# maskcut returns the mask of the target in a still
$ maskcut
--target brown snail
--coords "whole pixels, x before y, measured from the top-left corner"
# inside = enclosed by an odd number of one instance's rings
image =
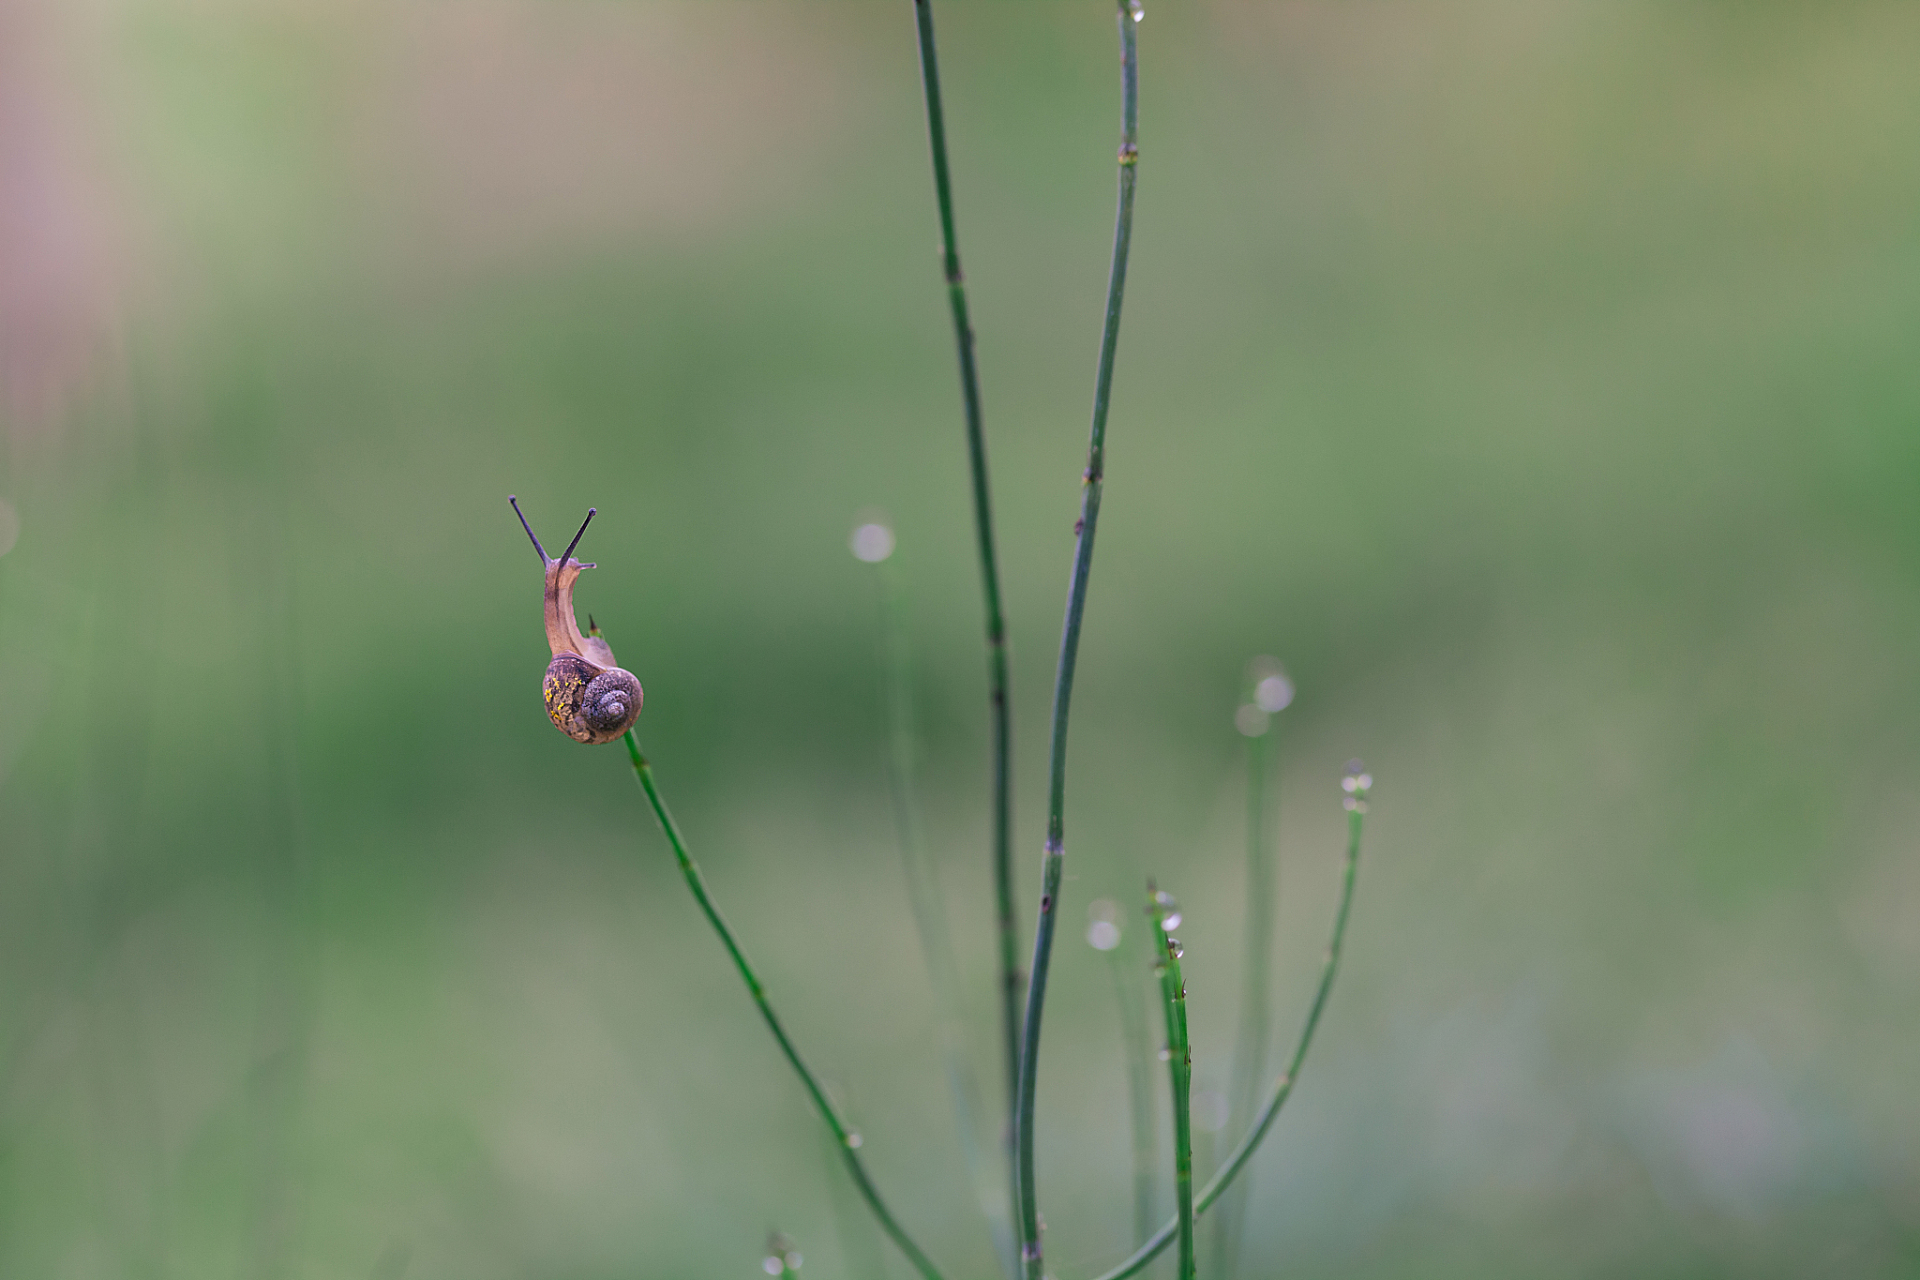
[[[572,595],[579,573],[595,565],[572,560],[572,554],[596,512],[592,507],[561,558],[548,557],[511,494],[509,500],[542,560],[545,573],[544,623],[552,655],[542,686],[548,714],[556,726],[574,740],[592,745],[614,741],[630,729],[642,709],[643,691],[638,679],[616,664],[609,645],[595,632],[582,636],[576,624]]]

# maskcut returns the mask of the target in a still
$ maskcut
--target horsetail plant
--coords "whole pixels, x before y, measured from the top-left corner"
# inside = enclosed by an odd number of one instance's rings
[[[1162,1055],[1168,1063],[1172,1104],[1176,1222],[1178,1246],[1178,1280],[1193,1280],[1195,1273],[1191,1109],[1192,1060],[1187,1027],[1186,990],[1180,963],[1184,951],[1170,931],[1181,923],[1181,916],[1172,896],[1150,884],[1147,913],[1152,925],[1157,954],[1155,969],[1158,974],[1165,1019],[1166,1045]]]
[[[1330,942],[1324,954],[1320,978],[1313,999],[1285,1071],[1273,1083],[1254,1121],[1224,1162],[1195,1198],[1195,1215],[1202,1214],[1216,1202],[1250,1160],[1292,1092],[1312,1042],[1332,988],[1344,942],[1356,880],[1364,817],[1373,780],[1359,760],[1352,760],[1342,778],[1343,802],[1349,816],[1347,849],[1342,874],[1342,886]],[[1118,1266],[1098,1276],[1095,1280],[1123,1280],[1140,1272],[1177,1237],[1178,1219],[1168,1222]]]
[[[1023,993],[1019,967],[1012,864],[1011,714],[1007,634],[1001,598],[980,390],[972,329],[958,247],[939,73],[930,0],[914,0],[923,92],[936,197],[942,234],[942,266],[951,312],[966,429],[978,558],[980,563],[988,654],[992,758],[992,852],[1002,1052],[1007,1105],[1013,1107],[1018,1087],[1020,1006]],[[1015,1187],[1009,1149],[1009,1190]]]
[[[1027,1280],[1043,1280],[1044,1266],[1034,1158],[1034,1116],[1040,1036],[1065,853],[1064,828],[1068,720],[1103,486],[1106,426],[1130,247],[1137,168],[1137,23],[1143,15],[1139,0],[1121,0],[1117,17],[1121,49],[1122,115],[1117,207],[1104,322],[1098,358],[1088,454],[1054,689],[1050,737],[1048,815],[1040,901],[1024,1012],[1014,1122],[1021,1256]]]
[[[822,1119],[835,1140],[848,1173],[883,1230],[926,1280],[941,1280],[941,1273],[895,1218],[873,1182],[858,1151],[863,1144],[862,1136],[848,1125],[819,1080],[801,1056],[769,1000],[761,980],[711,896],[708,887],[658,789],[651,765],[642,752],[631,728],[623,735],[634,772],[698,905],[721,940],[780,1049],[804,1085]]]
[[[942,239],[942,261],[959,367],[987,636],[992,753],[991,827],[1001,1056],[1007,1079],[1014,1270],[1028,1280],[1042,1280],[1044,1251],[1034,1164],[1034,1118],[1040,1036],[1063,878],[1067,729],[1104,478],[1106,428],[1130,248],[1137,167],[1137,35],[1141,0],[1119,0],[1121,119],[1117,207],[1081,503],[1054,683],[1048,763],[1048,811],[1038,915],[1029,974],[1018,971],[1011,865],[1012,791],[1008,654],[973,335],[960,265],[930,1],[914,0],[924,98]],[[1350,820],[1341,894],[1315,995],[1287,1066],[1249,1119],[1264,1057],[1273,886],[1263,830],[1267,719],[1291,700],[1291,686],[1276,667],[1258,677],[1240,722],[1249,740],[1248,951],[1233,1103],[1248,1127],[1226,1160],[1196,1195],[1193,1187],[1192,1068],[1180,947],[1169,932],[1181,922],[1171,897],[1153,890],[1149,913],[1163,1007],[1174,1119],[1175,1216],[1097,1280],[1121,1280],[1139,1273],[1177,1239],[1180,1280],[1194,1278],[1196,1223],[1243,1171],[1290,1095],[1328,1001],[1348,923],[1371,778],[1355,760],[1343,780]],[[597,625],[580,635],[573,614],[572,584],[588,565],[571,559],[587,525],[554,561],[531,535],[547,577],[546,626],[554,657],[544,685],[549,714],[561,730],[582,743],[624,741],[638,781],[698,906],[722,943],[782,1054],[803,1084],[850,1181],[882,1230],[925,1280],[941,1280],[941,1273],[891,1212],[861,1158],[862,1140],[801,1054],[693,860],[632,728],[644,698],[637,678],[617,667]],[[890,528],[872,522],[855,531],[854,554],[881,569],[884,643],[896,812],[911,906],[936,999],[936,1015],[977,1188],[986,1184],[972,1139],[977,1100],[961,1040],[957,969],[912,796],[913,745],[905,646],[896,589],[884,564],[894,547]],[[1152,1211],[1153,1123],[1139,977],[1126,978],[1118,916],[1095,914],[1087,939],[1112,961],[1130,1062],[1136,1238],[1146,1234]],[[775,1234],[762,1264],[769,1275],[792,1275],[802,1263],[790,1240]]]

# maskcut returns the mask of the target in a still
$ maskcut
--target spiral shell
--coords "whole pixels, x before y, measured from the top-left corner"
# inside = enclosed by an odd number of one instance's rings
[[[554,724],[571,738],[585,744],[603,744],[619,738],[635,723],[642,707],[644,695],[639,681],[630,673],[618,667],[600,667],[577,654],[565,653],[555,656],[546,671],[543,688],[547,711]]]

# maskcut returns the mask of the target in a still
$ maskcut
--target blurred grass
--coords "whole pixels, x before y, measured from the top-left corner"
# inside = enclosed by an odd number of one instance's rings
[[[841,1251],[811,1117],[694,912],[615,752],[580,752],[543,723],[535,573],[503,496],[516,490],[541,529],[599,505],[581,597],[649,691],[642,735],[701,860],[811,1056],[840,1085],[899,1212],[958,1275],[991,1273],[949,1121],[891,842],[870,598],[844,537],[859,508],[890,510],[913,591],[929,829],[961,941],[986,1079],[992,1068],[982,675],[962,451],[905,4],[424,3],[408,7],[126,0],[41,17],[106,212],[117,327],[65,413],[7,422],[0,485],[23,530],[0,564],[0,1273],[47,1277],[749,1275],[774,1224],[830,1275]],[[1224,1088],[1237,971],[1237,681],[1248,654],[1278,652],[1301,686],[1285,734],[1279,1034],[1302,1009],[1335,889],[1339,764],[1363,753],[1380,781],[1347,968],[1301,1090],[1253,1171],[1248,1271],[1306,1276],[1909,1275],[1920,1258],[1918,796],[1919,189],[1920,17],[1908,5],[1282,4],[1153,4],[1143,27],[1142,190],[1102,536],[1076,709],[1069,911],[1158,875],[1186,906],[1197,1088]],[[938,12],[1016,645],[1022,845],[1038,857],[1045,700],[1067,561],[1110,219],[1114,95],[1106,8],[976,1]],[[1058,964],[1039,1132],[1051,1256],[1069,1277],[1120,1256],[1128,1228],[1124,1082],[1099,958],[1073,945]]]

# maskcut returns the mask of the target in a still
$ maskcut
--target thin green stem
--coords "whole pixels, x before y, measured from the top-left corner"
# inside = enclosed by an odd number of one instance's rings
[[[933,996],[934,1021],[954,1106],[956,1126],[970,1175],[998,1254],[1009,1263],[1013,1249],[1002,1189],[987,1166],[979,1139],[978,1120],[983,1111],[979,1085],[967,1052],[959,975],[942,895],[928,855],[914,784],[917,751],[912,698],[912,670],[906,598],[893,557],[873,565],[880,586],[882,663],[890,726],[890,769],[895,820],[907,894]]]
[[[1202,1214],[1217,1201],[1258,1148],[1288,1097],[1301,1069],[1330,994],[1339,961],[1353,896],[1366,800],[1364,787],[1352,795],[1355,805],[1349,812],[1349,833],[1341,895],[1317,990],[1286,1071],[1276,1080],[1252,1126],[1196,1198],[1195,1214]],[[1096,1280],[1123,1280],[1140,1272],[1178,1235],[1178,1220],[1167,1222],[1119,1266],[1100,1275]]]
[[[925,1280],[940,1280],[940,1274],[931,1261],[894,1218],[871,1179],[858,1152],[862,1138],[848,1126],[815,1074],[805,1063],[769,1001],[761,981],[712,898],[700,870],[690,856],[684,840],[660,794],[649,762],[644,756],[631,729],[624,738],[636,776],[669,843],[694,898],[722,942],[781,1051],[802,1082],[838,1147],[844,1164],[864,1200],[882,1228]]]
[[[884,1277],[888,1275],[880,1236],[849,1180],[840,1175],[840,1146],[824,1128],[819,1137],[819,1149],[824,1163],[835,1235],[840,1248],[840,1268],[843,1275],[864,1280],[869,1277]]]
[[[1022,981],[1019,969],[1012,863],[1011,716],[1007,637],[1001,595],[975,347],[957,241],[943,109],[930,0],[914,2],[931,157],[943,240],[942,263],[952,317],[967,436],[978,554],[983,592],[988,660],[992,750],[992,842],[1003,1060],[1009,1109],[1017,1092]]]
[[[1270,728],[1247,739],[1246,892],[1246,924],[1243,954],[1242,1004],[1234,1054],[1229,1114],[1236,1127],[1248,1121],[1257,1103],[1261,1081],[1265,1078],[1270,1028],[1269,1005],[1276,869],[1267,834],[1267,792]],[[1215,1262],[1223,1276],[1233,1275],[1248,1182],[1242,1181],[1213,1217]]]
[[[1193,1280],[1195,1272],[1192,1134],[1190,1104],[1192,1063],[1187,1027],[1186,990],[1179,962],[1182,952],[1178,942],[1167,933],[1163,909],[1156,894],[1147,905],[1159,954],[1155,967],[1159,975],[1167,1036],[1166,1044],[1172,1100],[1176,1218],[1178,1249],[1178,1280]]]
[[[1106,424],[1130,245],[1137,166],[1137,59],[1135,23],[1125,0],[1118,7],[1122,78],[1122,138],[1119,154],[1119,191],[1105,316],[1099,353],[1087,465],[1084,473],[1081,511],[1054,689],[1049,764],[1049,810],[1041,896],[1023,1021],[1014,1120],[1021,1256],[1027,1280],[1042,1280],[1044,1268],[1034,1164],[1034,1115],[1040,1030],[1063,871],[1067,731],[1071,695],[1102,491]]]

